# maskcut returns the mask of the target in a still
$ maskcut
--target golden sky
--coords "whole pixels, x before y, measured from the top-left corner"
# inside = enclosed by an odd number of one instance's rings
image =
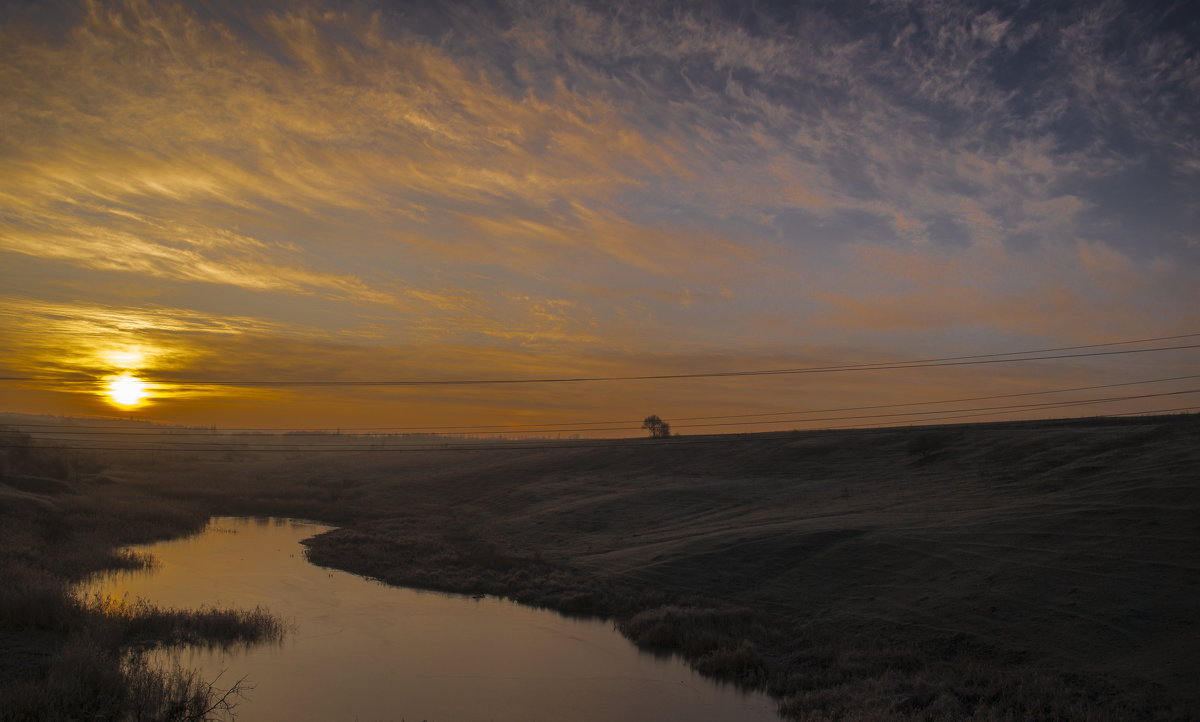
[[[1012,393],[1178,376],[1197,370],[1196,350],[1012,364],[832,374],[488,386],[260,386],[245,382],[468,380],[683,374],[867,363],[1081,345],[1200,332],[1200,57],[1194,25],[1139,3],[1067,3],[1050,11],[922,2],[818,6],[689,4],[573,2],[444,3],[431,11],[409,3],[190,3],[135,1],[7,4],[0,16],[0,376],[1,412],[135,416],[196,425],[297,427],[515,424],[764,413]],[[137,403],[117,404],[107,390],[125,376],[144,380]]]

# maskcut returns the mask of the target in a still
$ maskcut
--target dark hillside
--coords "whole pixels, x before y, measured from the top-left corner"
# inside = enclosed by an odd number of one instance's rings
[[[181,469],[161,460],[123,471],[122,486],[204,505],[219,513],[289,514],[341,523],[345,528],[312,540],[313,560],[397,583],[463,592],[500,594],[570,612],[613,616],[643,646],[684,652],[706,673],[772,689],[792,713],[865,718],[994,718],[1060,715],[1064,718],[1193,717],[1200,708],[1193,681],[1200,678],[1200,630],[1194,614],[1200,579],[1200,427],[1195,416],[1114,421],[1098,420],[736,436],[492,448],[190,461]]]

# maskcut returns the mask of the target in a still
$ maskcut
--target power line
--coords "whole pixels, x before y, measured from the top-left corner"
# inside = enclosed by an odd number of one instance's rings
[[[698,427],[739,426],[754,424],[785,424],[800,421],[810,423],[823,423],[831,421],[854,421],[866,419],[890,419],[894,421],[899,417],[917,417],[941,414],[933,419],[910,419],[914,421],[947,420],[1018,413],[1024,411],[1071,408],[1099,404],[1200,393],[1199,388],[1179,391],[1068,401],[1047,402],[975,408],[881,414],[873,414],[802,420],[790,419],[754,422],[733,422],[693,425]],[[363,449],[364,442],[352,435],[343,443],[332,443],[323,439],[315,444],[278,436],[265,435],[246,440],[247,446],[231,447],[228,441],[173,440],[185,434],[163,433],[153,434],[162,440],[156,443],[172,445],[174,450],[218,448],[250,450],[262,449],[311,450],[335,450],[349,448]],[[52,436],[39,436],[37,440],[61,443],[74,443],[78,436],[145,437],[151,435],[135,433],[60,430]],[[585,431],[633,431],[635,426],[622,429],[581,429]],[[556,429],[528,430],[523,433],[559,433]],[[366,450],[379,448],[380,444],[388,439],[365,446]],[[818,428],[853,428],[861,424],[839,427],[822,426]],[[403,443],[393,448],[404,449]],[[869,425],[881,423],[873,421]]]
[[[805,415],[924,406],[1047,395],[1160,383],[1200,378],[1200,373],[1184,376],[1047,390],[938,400],[773,412],[671,418],[672,423],[697,420],[738,419]],[[640,422],[631,420],[614,421],[589,421],[536,424],[515,424],[379,427],[338,427],[338,432],[361,432],[376,433],[402,431],[415,434],[420,433],[469,432],[473,434],[492,434],[555,433],[591,431],[616,431],[641,429]],[[237,427],[224,429],[187,427],[128,428],[111,425],[81,425],[57,423],[33,423],[29,424],[9,424],[9,428],[28,429],[50,428],[74,435],[185,436],[239,435],[254,436],[269,432],[301,435],[333,435],[333,430],[295,427]],[[715,424],[685,424],[684,428],[775,423],[807,422],[811,419],[782,419],[767,422],[750,421]],[[893,416],[917,415],[923,413],[942,413],[946,411],[900,413]],[[1149,396],[1113,397],[1113,399],[1141,398]],[[580,426],[594,426],[600,428],[575,428]]]
[[[641,448],[658,445],[691,445],[725,443],[745,439],[746,434],[720,434],[652,439],[648,438],[630,439],[536,440],[454,444],[395,446],[355,446],[322,448],[198,446],[183,448],[165,448],[152,446],[130,447],[95,446],[89,447],[73,446],[68,450],[79,451],[140,452],[153,453],[211,452],[226,453],[329,453],[471,451],[568,450],[586,448]],[[1138,416],[1151,417],[1200,411],[1200,405],[1100,415],[1089,417],[1027,420],[1009,423],[1031,423],[1082,422],[1112,418]],[[935,422],[968,417],[964,416],[948,416],[922,420],[927,423],[905,426],[862,424],[822,427],[803,430],[812,433],[842,430],[890,432],[941,425]],[[755,439],[767,440],[794,436],[797,429],[752,434]],[[18,444],[0,444],[0,448],[26,448]]]
[[[893,364],[875,363],[825,367],[807,367],[788,369],[627,376],[565,377],[553,377],[526,379],[478,379],[456,380],[376,381],[311,380],[305,381],[256,380],[242,381],[209,381],[187,380],[172,383],[184,385],[239,387],[249,386],[266,387],[393,387],[503,385],[569,383],[698,379],[703,378],[725,378],[826,373],[872,370],[885,370],[990,364],[1134,354],[1200,348],[1200,344],[1152,348],[1024,357],[1003,359],[997,358],[961,357],[972,360],[936,359],[925,361],[898,362]],[[1014,353],[1040,353],[1035,351]]]
[[[849,420],[869,418],[892,418],[963,412],[999,411],[1012,409],[1023,410],[1038,408],[1066,408],[1076,406],[1089,405],[1149,398],[1200,393],[1200,388],[1188,390],[1148,394],[1111,397],[1085,400],[1048,402],[987,407],[975,409],[949,409],[929,411],[920,411],[840,417],[829,417],[817,419],[785,419],[765,421],[753,421],[709,423],[682,425],[682,428],[758,425],[814,421],[819,422],[837,420]]]
[[[938,422],[949,421],[956,422],[961,419],[993,416],[999,414],[1019,413],[1021,409],[1011,411],[988,411],[977,413],[972,411],[954,412],[949,415],[919,420],[926,423],[917,424],[918,426],[931,425],[927,422]],[[1184,411],[1194,411],[1200,408],[1196,406],[1154,411],[1144,411],[1102,414],[1095,418],[1161,414]],[[864,424],[855,424],[832,426],[823,426],[816,430],[830,430],[872,428],[878,429],[887,428],[902,428],[891,425],[881,426],[878,422]],[[1047,410],[1055,408],[1065,408],[1069,406],[1082,406],[1097,402],[1082,402],[1077,404],[1065,404],[1058,406],[1046,406],[1041,410]],[[882,422],[887,425],[892,422]]]
[[[332,430],[300,428],[242,428],[220,429],[187,427],[126,428],[109,425],[35,424],[7,424],[14,429],[54,429],[56,433],[74,436],[99,436],[164,437],[233,435],[257,437],[271,431],[299,437],[335,434]],[[338,432],[367,432],[406,431],[414,435],[461,431],[476,435],[490,435],[638,430],[642,428],[636,421],[617,421],[565,422],[554,424],[400,427],[340,427]],[[1167,378],[965,398],[779,412],[673,418],[672,421],[758,418],[770,416],[788,416],[899,408],[1046,395],[1159,383],[1200,378],[1200,374]],[[949,409],[818,419],[776,419],[768,421],[734,421],[721,423],[677,424],[683,428],[753,425],[927,415],[955,411]],[[1200,390],[1189,390],[1088,400],[1052,402],[962,410],[1050,407],[1136,399],[1196,392]],[[576,428],[589,423],[595,428]]]
[[[962,398],[943,400],[857,406],[793,411],[692,417],[672,417],[674,422],[682,421],[761,417],[770,416],[788,416],[792,415],[908,407],[1000,399],[1013,398],[1113,388],[1200,378],[1200,374],[1189,375],[1141,381],[1127,382],[1049,390]]]
[[[618,376],[555,377],[516,379],[371,380],[363,381],[335,380],[242,380],[232,381],[188,379],[162,382],[178,385],[233,387],[385,387],[496,385],[633,381],[744,377],[883,370],[1006,363],[1147,353],[1200,348],[1200,343],[1140,349],[1126,349],[1064,354],[1058,352],[1200,337],[1200,332],[1170,336],[1075,346],[893,362],[881,362],[832,366],[734,371]],[[57,379],[46,377],[12,377],[0,377],[0,381],[38,381],[62,383],[95,383],[95,380]],[[1034,356],[1030,354],[1057,354]]]

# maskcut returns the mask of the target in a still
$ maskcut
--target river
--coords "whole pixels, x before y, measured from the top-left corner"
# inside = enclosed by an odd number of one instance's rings
[[[332,528],[298,520],[222,517],[212,519],[202,534],[135,548],[153,555],[157,563],[151,570],[117,573],[94,580],[85,590],[181,608],[210,606],[265,607],[293,626],[284,641],[228,650],[189,647],[156,652],[153,663],[167,665],[177,662],[226,687],[244,676],[250,686],[235,711],[243,722],[263,720],[493,722],[559,721],[778,721],[774,703],[763,694],[748,694],[699,676],[677,658],[643,653],[605,621],[572,618],[493,597],[476,598],[388,586],[359,576],[309,564],[300,541]]]

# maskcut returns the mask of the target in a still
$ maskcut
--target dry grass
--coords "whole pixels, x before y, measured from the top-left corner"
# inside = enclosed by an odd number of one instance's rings
[[[108,569],[142,568],[152,560],[122,549],[120,545],[192,533],[201,530],[208,516],[201,510],[108,487],[97,488],[72,480],[77,464],[63,462],[55,454],[66,452],[17,446],[19,464],[6,457],[0,462],[0,643],[0,720],[63,720],[82,719],[178,721],[220,719],[231,710],[242,687],[236,681],[224,690],[183,670],[155,670],[146,664],[141,652],[155,646],[178,644],[234,644],[282,638],[282,624],[263,610],[164,610],[142,602],[103,598],[79,599],[74,592],[76,583],[89,574]],[[10,481],[24,488],[14,490]]]
[[[204,513],[293,515],[341,524],[343,528],[310,541],[312,560],[396,583],[454,591],[498,594],[572,613],[611,616],[628,636],[649,649],[680,653],[711,676],[772,692],[787,715],[799,719],[1193,719],[1200,715],[1200,635],[1193,609],[1200,587],[1200,422],[1189,418],[967,426],[926,429],[673,439],[614,449],[565,444],[559,448],[282,457],[241,452],[233,459],[126,458],[107,472],[116,483],[93,492],[101,506],[125,497]]]
[[[166,670],[151,668],[139,654],[111,650],[86,637],[75,637],[63,644],[44,675],[36,679],[18,680],[0,690],[0,720],[80,720],[84,719],[127,720],[131,722],[194,722],[229,718],[244,687],[240,680],[224,688],[197,678],[194,673],[178,668]]]
[[[125,598],[96,594],[81,601],[81,609],[88,621],[89,632],[96,638],[118,642],[121,647],[168,646],[186,645],[201,646],[228,646],[282,639],[286,631],[283,623],[261,607],[250,610],[227,608],[203,608],[196,610],[162,609],[141,599],[131,601]]]

